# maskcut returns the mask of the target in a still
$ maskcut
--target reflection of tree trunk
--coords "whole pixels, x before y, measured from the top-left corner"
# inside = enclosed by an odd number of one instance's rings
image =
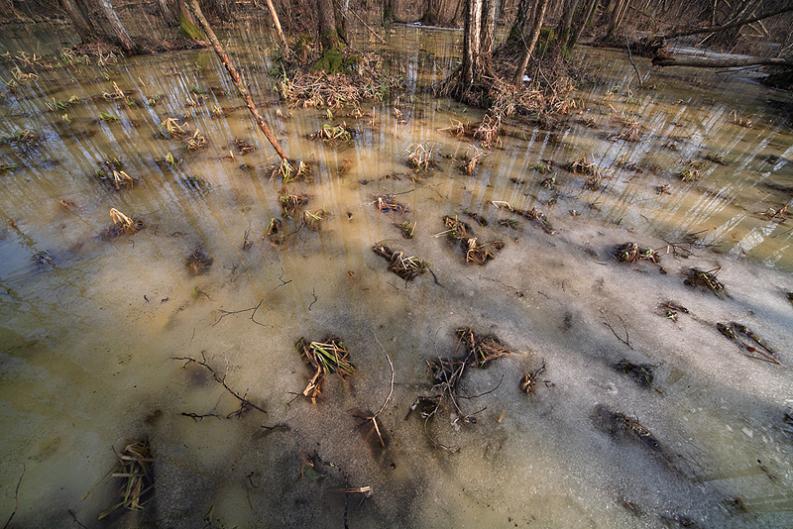
[[[383,0],[383,23],[385,24],[392,23],[394,14],[393,12],[394,8],[394,0]]]
[[[515,76],[513,80],[515,84],[519,84],[523,82],[523,78],[535,48],[539,39],[545,14],[549,0],[536,0],[534,8],[534,17],[528,43],[521,62],[516,70]]]

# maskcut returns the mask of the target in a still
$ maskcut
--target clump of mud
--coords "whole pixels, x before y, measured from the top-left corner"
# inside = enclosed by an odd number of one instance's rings
[[[197,247],[187,258],[185,262],[186,267],[191,275],[195,276],[207,273],[213,263],[213,258],[208,255],[201,247]]]
[[[392,249],[382,243],[377,243],[371,248],[375,253],[385,259],[390,263],[387,269],[406,281],[410,281],[423,274],[429,267],[428,263],[415,256],[408,256],[402,251]]]

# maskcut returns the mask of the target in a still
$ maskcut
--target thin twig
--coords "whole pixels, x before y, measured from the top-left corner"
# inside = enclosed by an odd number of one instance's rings
[[[241,395],[226,383],[226,375],[221,376],[213,367],[208,364],[204,351],[201,351],[202,361],[191,357],[172,357],[172,359],[185,361],[185,366],[194,363],[203,367],[209,371],[216,382],[221,385],[233,396],[240,402],[240,408],[236,411],[228,415],[227,418],[240,415],[246,411],[248,407],[255,409],[265,414],[267,413],[264,409],[248,400],[245,395]]]
[[[23,465],[22,473],[21,473],[16,486],[15,493],[15,505],[13,510],[9,516],[2,529],[7,529],[10,525],[12,521],[16,514],[19,507],[19,493],[21,485],[26,469],[27,468]]]
[[[224,317],[231,315],[252,311],[252,313],[249,319],[258,325],[266,327],[266,325],[256,320],[255,319],[255,315],[263,303],[264,299],[261,299],[257,305],[249,308],[232,311],[228,311],[223,309],[218,309],[219,315],[215,322],[212,323],[212,326],[215,326],[221,322]]]
[[[625,337],[624,339],[618,335],[612,326],[608,322],[604,321],[602,322],[612,333],[618,340],[627,346],[631,349],[633,348],[630,342],[629,333],[627,328],[624,322],[620,316],[620,320],[622,324],[623,328],[625,332]]]

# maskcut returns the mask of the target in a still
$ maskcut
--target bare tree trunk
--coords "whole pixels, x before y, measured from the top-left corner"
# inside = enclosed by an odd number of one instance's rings
[[[290,53],[289,45],[282,28],[279,17],[272,0],[266,0],[267,7],[270,14],[278,36],[282,44],[283,51],[284,57],[288,57]]]
[[[588,4],[582,20],[576,27],[572,34],[568,45],[570,48],[574,47],[587,27],[593,19],[599,0],[588,0]]]
[[[339,37],[347,46],[349,43],[346,24],[346,7],[343,3],[347,0],[332,0],[336,30]]]
[[[623,17],[630,3],[630,0],[616,0],[610,16],[609,23],[607,28],[606,39],[609,40],[613,38],[615,32],[618,30]]]
[[[528,65],[540,36],[545,13],[550,0],[536,0],[534,10],[534,19],[532,24],[531,33],[522,59],[517,69],[513,80],[516,85],[522,83]]]
[[[200,7],[198,0],[190,0],[190,5],[195,16],[201,26],[209,39],[217,56],[224,66],[232,80],[239,94],[245,102],[248,109],[256,121],[259,128],[282,160],[288,161],[287,157],[274,134],[266,122],[259,113],[254,101],[240,75],[223,48],[209,23],[203,14]]]
[[[454,23],[460,6],[460,2],[453,0],[427,0],[425,11],[421,20],[423,24],[433,26],[447,26]]]
[[[92,42],[98,38],[89,24],[77,3],[73,0],[61,0],[61,6],[67,14],[76,32],[83,43]]]
[[[86,19],[91,25],[97,37],[101,36],[117,44],[123,49],[125,53],[130,55],[135,53],[136,47],[132,39],[119,18],[110,0],[81,0]]]
[[[168,26],[174,27],[179,25],[178,6],[176,3],[171,0],[158,0],[158,6],[162,16]]]
[[[567,50],[573,33],[572,26],[573,18],[578,8],[579,0],[567,0],[564,2],[564,9],[561,16],[557,30],[558,47],[559,51],[563,53]]]
[[[483,0],[467,0],[466,5],[463,59],[461,74],[461,89],[464,91],[472,86],[479,78],[482,71],[481,56],[480,52],[481,48],[481,38],[482,34],[481,27],[482,20]]]
[[[318,23],[320,45],[323,53],[335,48],[340,48],[343,42],[338,32],[334,6],[333,5],[333,0],[316,0]]]
[[[495,21],[498,4],[498,0],[484,0],[482,25],[481,52],[483,65],[486,70],[490,70],[494,46],[495,32]]]
[[[514,47],[520,44],[523,40],[526,30],[526,26],[530,11],[533,15],[531,0],[519,0],[516,16],[511,27],[505,43],[505,47]]]

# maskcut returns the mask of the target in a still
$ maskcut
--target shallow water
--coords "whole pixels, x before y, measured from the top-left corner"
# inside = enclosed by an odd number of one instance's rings
[[[271,218],[280,217],[280,180],[271,176],[274,158],[209,50],[172,53],[104,65],[71,65],[20,83],[14,94],[4,89],[0,137],[28,128],[43,135],[38,147],[2,146],[0,261],[0,350],[2,354],[2,513],[14,511],[17,482],[22,475],[14,526],[163,527],[359,527],[676,527],[690,520],[702,527],[786,527],[793,524],[791,425],[784,421],[785,408],[793,405],[793,308],[783,294],[793,290],[792,222],[762,215],[791,201],[793,182],[792,98],[731,74],[653,70],[641,89],[623,53],[582,49],[597,76],[579,90],[572,119],[554,130],[508,121],[501,145],[486,152],[473,176],[459,169],[474,143],[444,131],[455,120],[474,123],[482,113],[430,96],[423,90],[452,67],[459,33],[395,27],[385,47],[391,69],[405,76],[406,91],[396,100],[365,105],[360,119],[281,104],[269,71],[272,42],[253,25],[235,29],[224,36],[256,98],[290,155],[310,162],[313,181],[289,184],[289,191],[309,194],[309,207],[331,213],[316,232],[285,218],[285,243],[273,246],[265,233]],[[446,412],[430,423],[405,415],[416,396],[431,393],[425,361],[457,352],[453,331],[462,325],[496,335],[517,352],[467,374],[461,407],[477,421],[463,425]],[[95,521],[98,514],[117,500],[117,482],[107,477],[125,440],[148,437],[154,454],[155,492],[144,510]],[[299,395],[311,374],[292,345],[301,336],[316,341],[331,333],[343,338],[359,371],[346,385],[331,376],[316,406]],[[464,263],[464,253],[444,236],[443,215],[461,215],[483,240],[502,239],[505,247],[484,267]],[[749,358],[710,324],[731,319],[748,325],[778,351],[780,366]],[[394,391],[379,419],[391,442],[383,454],[371,451],[350,409],[378,410],[390,390],[386,351],[395,365]],[[641,420],[663,449],[607,433],[594,411],[599,404]],[[428,261],[433,272],[406,284],[370,248],[378,240]],[[649,263],[625,266],[612,259],[612,247],[629,240],[660,249],[665,276]],[[172,358],[203,355],[230,386],[264,409],[226,420],[239,404],[201,368]],[[689,266],[720,270],[730,298],[684,287],[680,270]],[[183,118],[207,138],[207,148],[189,152],[183,139],[164,139],[160,128],[167,117]],[[97,237],[108,226],[111,206],[146,222],[146,229],[109,242]],[[116,157],[137,183],[118,192],[95,178],[101,162]],[[609,366],[624,358],[655,365],[653,386],[645,389]],[[329,121],[356,129],[352,145],[332,145],[307,137]],[[417,175],[406,163],[409,150],[418,142],[433,146],[437,169]],[[491,204],[492,200],[547,213],[555,234]],[[604,177],[594,191],[565,166],[586,155]],[[207,273],[191,277],[184,260],[198,247],[214,259]],[[658,314],[656,305],[672,298],[693,311],[673,322]],[[688,260],[667,253],[667,245],[695,232],[698,239]],[[114,93],[114,84],[137,100],[156,98],[156,104],[131,107],[103,96]],[[618,118],[640,122],[640,141],[620,141]],[[410,211],[378,212],[374,198],[389,192]],[[39,45],[28,36],[0,42],[13,49],[55,48],[57,38]],[[521,393],[519,379],[546,363],[534,395]],[[678,176],[692,159],[699,162],[700,180],[684,184]],[[403,239],[394,223],[415,222],[415,239]],[[365,501],[340,489],[364,486],[374,491]],[[80,102],[52,111],[47,107],[75,95]],[[248,141],[256,150],[242,155],[233,139]],[[481,227],[463,211],[478,212],[490,222]],[[98,120],[104,111],[120,118],[116,123]],[[195,421],[183,413],[220,414]],[[540,183],[555,174],[555,190]],[[360,47],[378,47],[361,34]],[[496,222],[516,219],[517,230]],[[161,163],[170,152],[178,163]]]

